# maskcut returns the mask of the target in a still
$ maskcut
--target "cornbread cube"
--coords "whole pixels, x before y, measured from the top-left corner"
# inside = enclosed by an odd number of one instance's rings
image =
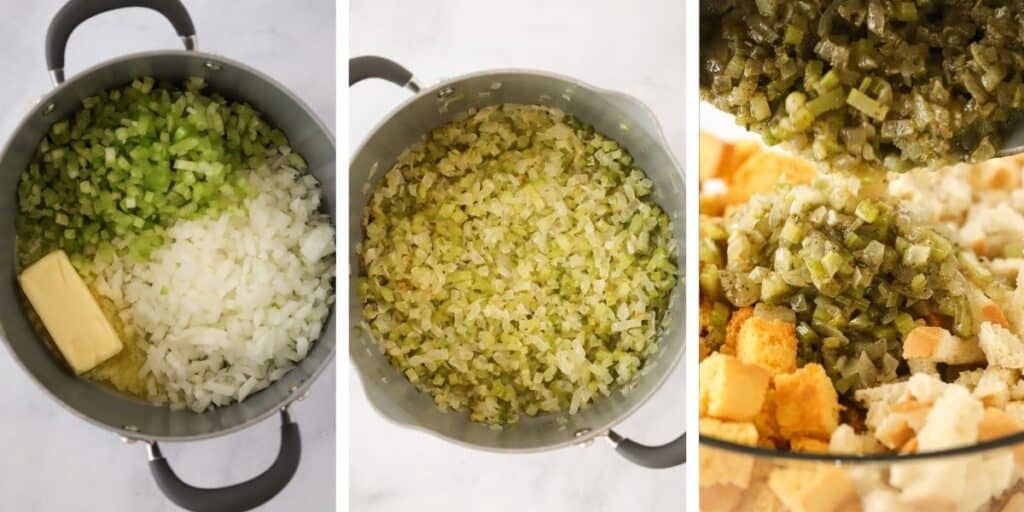
[[[745,490],[750,483],[755,461],[753,457],[740,453],[725,451],[708,446],[704,446],[700,451],[699,459],[700,483],[702,490],[707,486],[722,485],[731,485]],[[700,418],[700,433],[714,438],[750,446],[756,445],[758,438],[756,429],[753,424],[721,421],[710,418]]]
[[[950,364],[965,364],[980,363],[985,361],[985,355],[981,348],[973,340],[964,340],[951,334],[948,330],[940,327],[930,326],[918,326],[909,332],[903,344],[903,358],[908,359],[923,359]]]
[[[736,349],[737,357],[745,363],[759,365],[775,375],[793,372],[796,368],[797,341],[794,324],[781,320],[753,316],[743,323],[739,331]]]
[[[732,314],[727,324],[725,338],[725,345],[732,348],[735,352],[740,331],[745,322],[753,316],[754,311],[754,307],[745,307],[737,310]]]
[[[752,423],[746,422],[739,422],[723,421],[712,418],[700,418],[700,433],[703,435],[743,445],[754,446],[757,444],[758,436],[758,432]]]
[[[777,439],[781,438],[776,417],[774,390],[769,387],[765,395],[764,402],[761,409],[753,421],[762,440],[769,439]]]
[[[818,439],[807,437],[798,437],[790,440],[790,449],[795,452],[812,453],[829,453],[829,443]]]
[[[797,437],[813,437],[827,441],[838,425],[840,408],[837,394],[823,367],[816,363],[811,363],[792,373],[776,375],[774,379],[776,417],[782,436],[789,439]]]
[[[769,485],[779,499],[791,512],[832,512],[840,510],[847,502],[856,499],[855,488],[842,469],[831,466],[819,466],[812,469],[802,468],[778,469],[772,472],[769,478]]]
[[[770,380],[769,373],[760,367],[743,363],[735,357],[718,353],[708,356],[700,365],[700,407],[701,415],[725,420],[740,421],[751,421],[761,409]]]

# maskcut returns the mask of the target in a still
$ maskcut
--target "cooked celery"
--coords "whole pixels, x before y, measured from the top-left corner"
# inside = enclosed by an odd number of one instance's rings
[[[650,199],[653,185],[625,149],[560,111],[538,106],[504,105],[482,109],[433,130],[423,143],[407,149],[385,175],[368,204],[361,253],[362,272],[357,291],[363,299],[368,328],[389,359],[417,388],[430,394],[441,408],[470,411],[471,420],[499,425],[516,422],[519,416],[559,411],[574,412],[632,380],[658,348],[657,337],[664,324],[669,297],[678,277],[670,218]],[[721,260],[717,245],[710,243],[702,259]],[[711,289],[715,280],[713,265],[700,278]],[[729,315],[716,311],[716,322]]]
[[[914,219],[910,211],[892,197],[874,194],[856,178],[830,175],[804,186],[781,186],[772,194],[756,196],[719,223],[729,239],[702,239],[702,298],[726,302],[732,307],[767,304],[788,306],[796,316],[799,362],[821,362],[839,389],[847,392],[898,378],[902,338],[922,319],[946,322],[958,336],[971,336],[973,327],[969,304],[969,278],[977,271],[959,262],[948,239],[939,228]],[[707,334],[704,341],[721,339],[721,335]]]
[[[817,0],[794,2],[744,1],[701,2],[701,97],[736,117],[737,123],[760,134],[770,144],[783,143],[833,169],[868,175],[992,158],[1002,144],[1002,128],[1024,113],[1024,32],[1020,27],[1020,5],[970,0],[916,1],[908,0]],[[787,98],[796,92],[806,97],[806,108],[790,108]],[[726,65],[736,62],[754,62],[738,71]],[[842,92],[842,102],[836,101],[837,90]]]

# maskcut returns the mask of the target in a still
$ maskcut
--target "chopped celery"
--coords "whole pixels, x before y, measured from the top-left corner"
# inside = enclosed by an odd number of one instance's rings
[[[144,256],[154,247],[133,245],[136,239],[167,226],[181,216],[199,215],[241,205],[245,195],[245,170],[270,158],[283,158],[294,167],[305,168],[305,161],[290,149],[286,136],[263,121],[255,110],[242,103],[230,102],[216,93],[204,93],[202,79],[188,79],[184,90],[144,76],[121,88],[83,100],[82,108],[69,118],[53,123],[21,179],[17,192],[19,208],[18,239],[39,241],[18,244],[19,265],[28,265],[51,250],[63,248],[74,261],[85,265],[100,253],[99,241],[121,240],[125,243],[104,246],[106,251]],[[60,205],[59,215],[53,215],[54,205]]]

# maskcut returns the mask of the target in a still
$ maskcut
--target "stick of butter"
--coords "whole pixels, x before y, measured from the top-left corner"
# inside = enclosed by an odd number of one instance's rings
[[[22,289],[66,360],[78,375],[90,370],[123,350],[123,345],[117,333],[105,316],[84,282],[72,265],[64,251],[58,250],[46,255],[21,273],[19,279]]]

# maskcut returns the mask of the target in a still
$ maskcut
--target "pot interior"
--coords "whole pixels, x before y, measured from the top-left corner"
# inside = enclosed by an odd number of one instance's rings
[[[649,109],[629,96],[595,89],[570,79],[544,73],[521,71],[499,71],[470,75],[442,83],[419,94],[394,110],[370,135],[351,162],[349,180],[350,280],[360,275],[358,245],[363,239],[362,221],[366,203],[381,178],[405,148],[421,140],[431,130],[464,114],[470,109],[505,103],[546,105],[564,110],[625,146],[655,185],[653,199],[672,217],[681,280],[673,292],[670,309],[671,327],[661,336],[659,352],[649,360],[647,368],[625,393],[614,391],[610,396],[597,399],[587,408],[574,415],[546,414],[534,417],[522,416],[518,424],[498,430],[469,421],[467,413],[440,411],[428,394],[419,392],[389,363],[366,331],[359,327],[363,320],[361,302],[355,291],[355,281],[349,283],[351,336],[348,348],[371,404],[390,420],[441,436],[456,443],[499,451],[537,451],[580,442],[602,433],[637,409],[665,381],[684,350],[684,288],[682,281],[684,265],[685,198],[682,172],[666,145],[661,130]]]
[[[42,99],[17,128],[0,160],[0,190],[9,191],[0,196],[0,275],[5,275],[9,286],[0,287],[0,321],[3,336],[15,358],[44,389],[71,411],[96,424],[131,438],[166,441],[200,439],[234,431],[270,415],[302,394],[332,359],[335,342],[335,323],[333,308],[321,335],[305,359],[283,378],[243,401],[197,414],[190,411],[175,411],[138,400],[76,375],[47,347],[31,326],[16,277],[15,264],[15,220],[17,209],[17,184],[22,170],[27,167],[38,144],[53,123],[67,117],[80,108],[82,99],[102,91],[128,84],[134,79],[147,76],[179,82],[192,76],[204,77],[211,89],[230,99],[248,102],[288,136],[292,147],[308,161],[310,172],[320,181],[323,197],[322,206],[336,226],[335,179],[335,146],[330,132],[303,103],[272,79],[241,64],[223,58],[196,52],[164,51],[131,55],[103,63],[73,77]]]

